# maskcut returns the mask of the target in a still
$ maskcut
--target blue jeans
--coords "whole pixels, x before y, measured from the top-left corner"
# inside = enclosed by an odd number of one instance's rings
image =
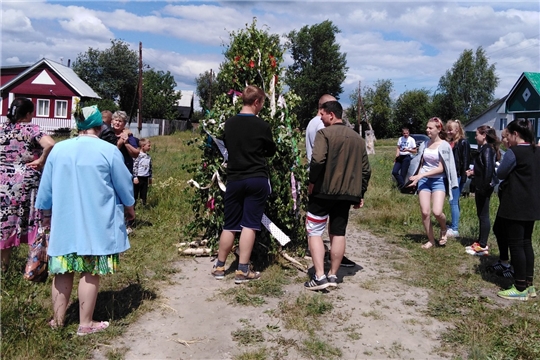
[[[450,229],[457,232],[459,227],[460,213],[460,205],[459,201],[460,199],[461,193],[465,183],[460,183],[461,177],[458,177],[458,181],[459,185],[457,188],[451,189],[452,193],[452,200],[449,201],[451,213],[451,222]]]
[[[406,156],[399,156],[395,163],[392,170],[392,174],[396,180],[399,188],[403,187],[406,176],[410,165],[411,159],[412,158],[408,155],[404,155]]]

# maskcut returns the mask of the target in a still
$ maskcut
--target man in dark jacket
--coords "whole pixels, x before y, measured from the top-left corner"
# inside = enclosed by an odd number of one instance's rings
[[[330,101],[323,104],[320,112],[325,128],[318,131],[315,140],[310,167],[308,192],[309,196],[307,219],[306,224],[309,246],[315,270],[314,278],[304,284],[305,288],[311,290],[318,290],[337,286],[337,273],[345,251],[345,234],[351,204],[356,208],[363,207],[364,203],[363,198],[368,186],[371,173],[365,142],[358,133],[344,124],[342,118],[342,105],[336,101]],[[324,273],[324,256],[325,250],[322,237],[328,218],[331,247],[331,267],[327,277]]]
[[[112,112],[108,110],[105,110],[101,112],[103,122],[100,135],[99,134],[100,139],[104,140],[116,146],[117,144],[118,139],[115,134],[111,127],[112,116]]]

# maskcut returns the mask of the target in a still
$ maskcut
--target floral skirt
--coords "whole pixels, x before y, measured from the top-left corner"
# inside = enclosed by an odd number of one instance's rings
[[[76,272],[81,273],[85,272],[90,273],[93,275],[99,275],[114,274],[117,270],[119,262],[119,254],[97,256],[91,255],[78,255],[75,253],[65,255],[49,257],[48,264],[48,270],[50,275],[63,274],[69,272]]]

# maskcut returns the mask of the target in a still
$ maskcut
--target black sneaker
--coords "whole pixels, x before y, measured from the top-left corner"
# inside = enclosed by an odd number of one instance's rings
[[[343,267],[352,267],[356,266],[356,263],[352,261],[344,256],[343,257],[340,266]]]
[[[309,281],[304,283],[304,285],[305,289],[314,291],[317,290],[321,290],[325,289],[330,285],[325,275],[321,280],[316,280],[315,276]]]
[[[330,288],[331,287],[337,288],[338,284],[338,279],[336,275],[331,275],[327,276],[327,278],[328,282]]]

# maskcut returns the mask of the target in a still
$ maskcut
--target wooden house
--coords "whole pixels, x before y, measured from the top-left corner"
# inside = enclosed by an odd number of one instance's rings
[[[101,98],[85,82],[81,80],[71,68],[44,58],[33,65],[27,66],[1,66],[1,82],[0,118],[2,122],[8,121],[6,115],[12,101],[17,97],[25,97],[31,99],[35,106],[35,111],[32,123],[38,124],[46,132],[51,133],[59,129],[65,128],[72,129],[75,125],[72,115],[77,100],[82,101],[91,98]]]
[[[468,123],[464,127],[470,142],[475,144],[474,135],[478,126],[487,125],[494,127],[499,135],[509,122],[518,119],[523,118],[527,119],[531,122],[537,142],[540,138],[540,73],[532,72],[524,72],[507,95],[495,103],[483,113]]]

